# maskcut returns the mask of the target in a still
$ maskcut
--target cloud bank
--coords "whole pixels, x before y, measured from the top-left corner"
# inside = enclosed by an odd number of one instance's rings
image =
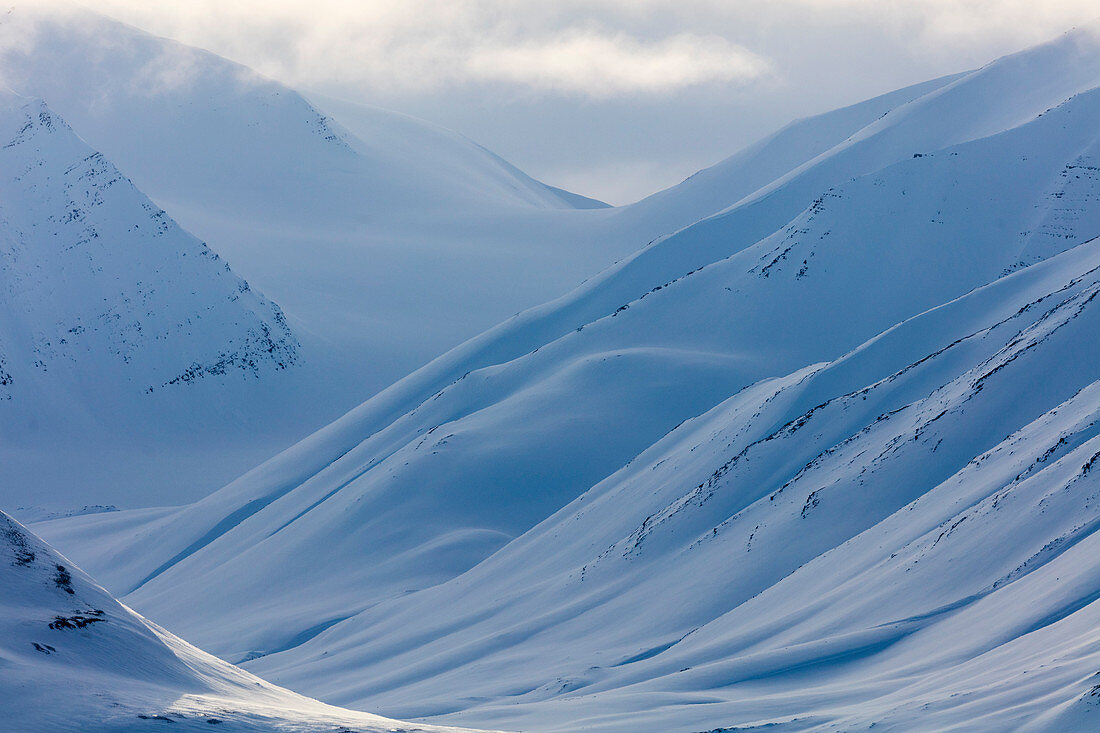
[[[770,68],[769,61],[719,36],[701,36],[685,33],[647,42],[621,34],[612,35],[593,30],[569,30],[555,37],[509,45],[491,46],[473,49],[464,61],[463,70],[471,79],[508,82],[543,89],[600,97],[623,93],[658,93],[708,82],[744,83],[760,78]]]
[[[1100,14],[1095,0],[669,0],[235,0],[77,0],[88,6],[146,30],[214,51],[290,85],[406,112],[464,133],[545,181],[620,204],[674,183],[797,117],[821,112],[906,85],[974,67],[1049,38]],[[38,4],[68,0],[9,0]]]
[[[742,84],[758,80],[783,65],[782,53],[798,53],[768,40],[778,26],[819,27],[824,34],[853,21],[895,38],[901,53],[951,53],[966,45],[997,47],[1029,45],[1100,12],[1093,0],[1049,0],[1043,3],[1010,0],[682,0],[560,0],[550,3],[527,0],[314,0],[234,0],[193,0],[150,3],[145,0],[83,0],[84,4],[151,30],[223,53],[292,84],[359,87],[366,89],[424,91],[462,84],[502,82],[535,90],[603,97],[618,94],[665,92],[711,82]]]

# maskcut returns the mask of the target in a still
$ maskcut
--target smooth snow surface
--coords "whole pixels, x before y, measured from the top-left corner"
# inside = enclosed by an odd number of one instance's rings
[[[240,334],[211,333],[206,343],[175,354],[207,377],[146,399],[114,401],[115,389],[100,388],[98,364],[75,394],[50,384],[46,398],[25,396],[0,448],[0,498],[26,518],[98,503],[132,507],[185,503],[203,497],[448,349],[519,311],[559,295],[648,242],[710,215],[842,142],[884,113],[950,82],[940,79],[793,125],[749,150],[635,206],[616,209],[540,184],[467,139],[406,116],[317,96],[313,101],[224,58],[159,38],[58,0],[49,4],[21,1],[0,17],[0,84],[45,102],[54,118],[62,117],[98,160],[151,200],[159,217],[197,237],[285,315],[295,354],[278,354],[279,370],[220,368],[224,358],[240,360]],[[87,200],[104,244],[80,251],[90,268],[135,280],[70,306],[66,319],[123,318],[117,329],[151,328],[133,313],[148,291],[195,289],[197,303],[211,302],[206,276],[120,261],[154,245],[168,261],[177,242],[158,240],[143,210]],[[38,309],[6,348],[29,352],[57,344],[67,324]],[[81,222],[65,221],[66,210],[48,211],[58,222],[62,253],[82,240]],[[17,175],[5,184],[6,209],[37,193],[33,181]],[[63,150],[39,150],[58,173],[73,162]],[[195,324],[193,304],[163,313],[177,323]],[[48,200],[51,206],[67,206],[71,196],[62,188]],[[39,417],[73,410],[74,421]],[[21,124],[22,116],[8,111],[8,127]],[[125,376],[139,388],[145,374]],[[48,184],[73,187],[55,175]],[[109,235],[126,231],[119,247]]]
[[[531,309],[448,352],[333,423],[203,500],[181,508],[87,514],[36,524],[35,529],[76,557],[130,605],[231,662],[333,703],[452,723],[537,731],[892,730],[1087,730],[1100,727],[1100,573],[1096,564],[1100,507],[1100,33],[1087,27],[969,73],[928,83],[805,122],[681,185],[726,193],[684,195],[698,221],[682,227],[676,189],[621,210],[585,212],[627,232],[671,231],[556,301]]]
[[[210,53],[158,38],[78,8],[55,12],[19,2],[0,24],[1,78],[16,91],[45,99],[95,148],[103,152],[186,229],[206,241],[249,281],[280,304],[317,359],[324,359],[327,378],[356,381],[355,392],[340,395],[345,409],[463,340],[526,307],[559,295],[644,242],[597,245],[563,235],[607,211],[576,212],[562,196],[461,137],[402,115],[343,104],[350,126],[340,125],[293,90]]]
[[[277,687],[199,650],[124,607],[66,559],[4,513],[0,512],[0,635],[0,714],[2,729],[22,733],[106,733],[161,730],[251,732],[267,731],[389,733],[459,733],[458,729],[421,726],[328,706]]]
[[[10,102],[0,110],[4,132],[0,204],[11,220],[1,267],[7,299],[20,299],[18,321],[0,340],[4,362],[51,374],[32,397],[30,379],[0,365],[0,395],[8,395],[7,374],[15,380],[16,418],[5,416],[6,440],[0,458],[0,496],[7,505],[67,510],[90,503],[142,506],[190,502],[221,486],[447,349],[520,310],[560,294],[647,240],[583,234],[611,212],[590,209],[595,203],[540,184],[466,139],[401,115],[346,105],[342,108],[357,136],[295,92],[217,56],[144,33],[81,8],[22,2],[0,16],[0,85],[44,102],[59,131],[21,130],[26,114]],[[133,362],[121,369],[69,353],[83,346],[67,332],[96,321],[111,353]],[[202,373],[204,383],[132,401],[127,393]],[[228,262],[255,291],[228,305],[221,291],[236,292],[238,279],[212,271]],[[59,384],[63,368],[82,372],[76,392]],[[44,302],[71,284],[77,294],[62,304]],[[76,411],[74,424],[49,418],[60,410]],[[219,258],[204,272],[198,250]],[[51,242],[52,254],[32,250],[39,240]],[[114,381],[101,381],[107,365]]]

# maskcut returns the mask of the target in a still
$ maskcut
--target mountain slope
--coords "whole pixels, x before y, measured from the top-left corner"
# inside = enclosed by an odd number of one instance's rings
[[[1095,642],[1099,580],[1093,562],[1099,517],[1100,383],[1094,334],[1100,317],[1100,239],[898,325],[836,361],[756,384],[675,430],[622,469],[470,571],[441,586],[379,604],[294,649],[255,661],[256,670],[334,700],[397,712],[542,730],[684,730],[759,725],[781,730],[945,730],[1063,729],[1062,713],[1096,724],[1100,709],[1089,701],[1099,658]],[[356,685],[351,670],[371,676],[370,689]]]
[[[1097,176],[1100,44],[1084,30],[959,78],[889,113],[829,152],[727,211],[651,245],[559,301],[534,309],[445,355],[314,436],[191,508],[154,515],[132,535],[134,518],[105,516],[78,519],[47,529],[132,602],[234,661],[280,651],[389,597],[437,584],[473,566],[618,469],[683,421],[705,412],[748,385],[837,358],[875,334],[1010,272],[1066,250],[1100,233]],[[311,600],[281,607],[279,620],[261,627],[225,618],[226,611],[302,595]],[[205,613],[185,618],[175,615],[178,593],[210,585],[233,587],[232,597],[209,598]],[[283,570],[308,567],[321,546],[341,560],[338,583],[330,574]],[[98,534],[117,527],[122,539],[103,543]],[[1012,98],[1007,78],[1022,90]]]
[[[89,147],[45,103],[0,91],[0,247],[0,270],[5,286],[0,294],[0,404],[5,486],[27,475],[29,484],[18,497],[26,502],[46,487],[67,499],[68,489],[41,479],[58,457],[44,458],[43,451],[64,451],[66,442],[102,448],[99,433],[132,432],[134,423],[157,422],[170,415],[182,420],[181,411],[228,384],[264,382],[297,364],[299,344],[278,308],[234,274],[220,257],[180,227],[146,197],[106,158]]]
[[[361,109],[350,115],[360,138],[288,88],[214,54],[155,37],[72,4],[19,3],[0,23],[0,79],[18,92],[44,98],[93,146],[117,163],[154,201],[284,308],[309,354],[326,363],[334,391],[313,423],[333,417],[452,346],[524,308],[559,295],[637,245],[575,236],[606,212],[573,210],[574,202],[464,139],[402,115]]]
[[[1089,715],[1086,669],[1096,663],[1087,633],[1096,591],[1082,556],[1091,546],[1094,493],[1095,332],[1100,212],[1100,38],[1086,28],[927,90],[725,210],[650,245],[564,297],[523,314],[450,352],[224,489],[187,508],[73,518],[37,525],[137,607],[225,657],[332,700],[397,713],[534,729],[707,730],[756,723],[794,730],[867,727],[881,721],[903,730],[956,726],[974,709],[992,731]],[[1030,670],[1016,707],[1006,708],[988,690],[1015,680],[1016,668]],[[372,673],[369,689],[355,681],[364,668]],[[992,511],[1012,494],[1014,512]]]
[[[18,373],[7,386],[9,399],[26,382],[33,384],[32,366],[45,375],[72,364],[102,380],[110,369],[99,364],[113,357],[116,365],[129,370],[130,389],[112,383],[113,398],[198,380],[206,376],[238,370],[252,373],[285,368],[295,362],[297,346],[279,310],[230,272],[218,256],[185,232],[147,199],[110,162],[84,144],[44,103],[5,93],[0,97],[0,164],[8,174],[0,183],[0,199],[3,203],[4,278],[8,285],[4,300],[10,368]]]
[[[56,437],[39,430],[19,443],[19,460],[0,462],[0,490],[12,507],[42,502],[26,492],[51,497],[49,512],[97,503],[131,507],[187,502],[203,496],[449,348],[516,311],[555,296],[648,241],[736,204],[730,212],[661,241],[607,271],[557,305],[528,313],[497,335],[457,351],[387,397],[372,422],[375,431],[470,370],[513,359],[601,317],[640,294],[760,240],[788,224],[832,186],[912,157],[914,150],[933,150],[1014,125],[1082,88],[1094,65],[1086,44],[1071,38],[1022,61],[1009,59],[979,72],[936,80],[798,123],[665,193],[621,209],[569,210],[593,204],[549,189],[461,137],[400,115],[324,99],[316,101],[348,124],[340,125],[297,93],[225,59],[138,31],[73,5],[20,3],[0,21],[0,77],[17,89],[44,98],[175,220],[204,240],[254,286],[279,303],[298,340],[295,372],[185,400],[177,430],[151,420],[93,449],[84,449],[82,430],[51,462],[38,459],[37,449],[56,447]],[[578,482],[530,512],[532,522],[600,476],[587,470]],[[663,419],[625,443],[620,459],[674,423]],[[1038,82],[1005,92],[1021,63]],[[109,403],[90,410],[87,420],[95,424],[114,411]],[[708,393],[685,410],[704,409],[716,397]]]
[[[0,668],[0,711],[8,729],[27,733],[67,731],[99,732],[161,730],[167,723],[175,730],[269,731],[273,729],[303,731],[455,731],[446,729],[414,725],[328,706],[279,688],[204,653],[139,616],[115,600],[72,564],[4,513],[0,512],[0,584],[5,589],[0,605]]]
[[[644,228],[658,234],[668,234],[726,209],[752,193],[842,144],[852,136],[892,111],[941,88],[966,75],[956,74],[907,87],[846,107],[792,122],[774,133],[710,167],[696,173],[678,185],[657,193],[624,209],[626,218],[645,223]]]
[[[527,200],[548,207],[561,207],[581,209],[609,208],[605,203],[538,182],[497,155],[456,133],[425,121],[395,112],[318,94],[308,94],[310,103],[330,114],[376,157],[386,155],[394,162],[412,169],[408,175],[421,185],[434,179],[454,177],[453,188],[467,193],[500,190],[500,196]]]
[[[565,291],[616,257],[614,251],[551,235],[553,221],[574,229],[586,226],[563,197],[470,142],[400,115],[372,110],[363,141],[312,106],[296,92],[215,55],[146,34],[68,2],[19,3],[0,19],[0,82],[45,100],[55,120],[64,115],[72,141],[40,154],[57,158],[41,180],[14,175],[5,185],[6,209],[28,215],[7,237],[22,243],[9,245],[10,307],[19,311],[0,326],[0,394],[24,390],[20,417],[5,421],[0,491],[9,506],[64,511],[87,504],[132,507],[192,502],[274,454],[462,339],[527,306]],[[197,286],[186,264],[229,262],[256,290],[226,274],[227,290]],[[85,258],[99,286],[84,282],[63,300],[51,295],[76,284],[73,262],[50,260],[50,274],[26,274],[57,245],[64,258]],[[69,199],[97,218],[97,242],[65,249],[83,236],[81,220],[63,221]],[[117,178],[139,190],[129,212],[112,198],[101,208],[89,208]],[[3,149],[11,172],[30,164],[31,143]],[[210,244],[207,250],[181,231],[148,250],[137,248],[160,237],[161,224],[175,232],[185,228]],[[131,263],[137,252],[164,252],[173,245],[182,259]],[[262,313],[250,323],[228,312],[227,297]],[[265,371],[263,380],[202,379],[202,373],[250,374]],[[9,142],[18,135],[23,113],[8,109]],[[162,298],[187,286],[197,288],[181,305]],[[189,382],[187,391],[159,393],[174,380]],[[82,167],[62,172],[95,151],[100,154]],[[115,274],[126,284],[101,292]],[[151,388],[154,394],[136,399],[128,391]],[[265,364],[296,367],[271,375]],[[279,310],[256,296],[258,290],[279,303]],[[42,201],[40,185],[59,187]],[[163,335],[180,323],[172,342]]]

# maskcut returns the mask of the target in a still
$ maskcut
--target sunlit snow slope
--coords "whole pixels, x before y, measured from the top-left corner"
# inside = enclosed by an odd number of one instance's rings
[[[1100,681],[1100,577],[1095,562],[1100,521],[1100,351],[1093,336],[1100,327],[1100,244],[1099,239],[906,322],[835,361],[755,384],[680,427],[607,479],[475,568],[444,585],[378,604],[296,649],[255,661],[255,671],[329,699],[407,715],[452,714],[445,719],[539,730],[694,730],[768,724],[780,730],[863,730],[875,723],[899,730],[1013,730],[1026,723],[1045,730],[1087,730],[1100,724],[1094,689]]]
[[[1094,718],[1099,582],[1093,568],[1096,495],[1100,223],[1100,36],[1089,27],[964,75],[901,92],[896,104],[803,162],[775,162],[777,178],[730,201],[727,209],[643,248],[563,298],[522,314],[451,351],[306,440],[190,508],[72,518],[37,526],[137,608],[230,660],[326,700],[406,715],[533,730],[705,731],[757,724],[784,730],[860,730],[875,724],[901,730],[1087,729]]]
[[[458,729],[421,726],[335,708],[284,690],[204,653],[124,607],[66,559],[4,513],[0,512],[0,695],[0,713],[3,729],[23,733],[105,733],[158,730],[256,732],[278,730],[309,732],[454,732]]]

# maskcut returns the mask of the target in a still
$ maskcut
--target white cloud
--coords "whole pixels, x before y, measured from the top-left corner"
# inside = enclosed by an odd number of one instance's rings
[[[570,29],[552,38],[472,49],[463,69],[471,78],[515,83],[532,87],[599,96],[636,92],[663,92],[707,82],[747,82],[760,78],[769,68],[768,62],[750,51],[718,36],[702,36],[684,33],[652,41],[644,41],[622,34],[608,34],[590,30]]]
[[[1034,43],[1100,11],[1093,0],[742,0],[406,0],[158,0],[81,0],[88,5],[151,30],[222,53],[290,83],[381,90],[422,90],[489,81],[603,97],[615,94],[665,92],[710,81],[743,83],[760,77],[770,66],[764,58],[775,58],[777,69],[784,65],[779,52],[802,53],[803,49],[764,48],[759,41],[778,27],[820,25],[825,33],[844,24],[879,30],[896,38],[900,52],[911,54],[951,54],[968,45],[995,50]]]
[[[868,24],[910,32],[910,44],[932,52],[943,51],[950,52],[961,45],[970,43],[1027,46],[1042,41],[1079,23],[1089,22],[1100,15],[1100,8],[1094,0],[780,0],[784,3],[801,6],[811,11],[823,14],[844,14],[865,19]]]
[[[142,27],[225,54],[290,83],[302,85],[342,85],[391,91],[398,89],[422,91],[467,83],[504,82],[529,88],[603,97],[614,94],[661,92],[712,81],[743,83],[759,77],[769,68],[763,57],[714,33],[684,32],[639,36],[616,27],[616,20],[633,12],[616,6],[555,4],[549,12],[544,4],[498,0],[407,0],[402,3],[335,0],[215,3],[210,0],[151,4],[134,0],[83,0],[86,4]]]
[[[793,118],[824,111],[906,85],[970,68],[1054,36],[1099,14],[1096,0],[606,0],[155,0],[76,0],[146,30],[214,51],[293,86],[397,109],[463,132],[531,173],[616,202],[677,182],[686,164],[716,161]],[[7,0],[11,3],[37,5],[68,0]]]
[[[635,93],[668,92],[710,81],[741,83],[759,78],[772,66],[782,74],[783,54],[813,53],[815,39],[805,30],[818,24],[825,33],[846,26],[878,29],[896,39],[898,51],[910,54],[959,54],[961,47],[972,46],[982,55],[1034,43],[1100,11],[1093,0],[742,0],[423,0],[158,0],[81,0],[86,4],[145,28],[227,55],[292,84],[412,92],[486,81],[599,97]],[[786,48],[765,48],[761,39],[774,35],[776,27],[802,27],[803,33]]]

